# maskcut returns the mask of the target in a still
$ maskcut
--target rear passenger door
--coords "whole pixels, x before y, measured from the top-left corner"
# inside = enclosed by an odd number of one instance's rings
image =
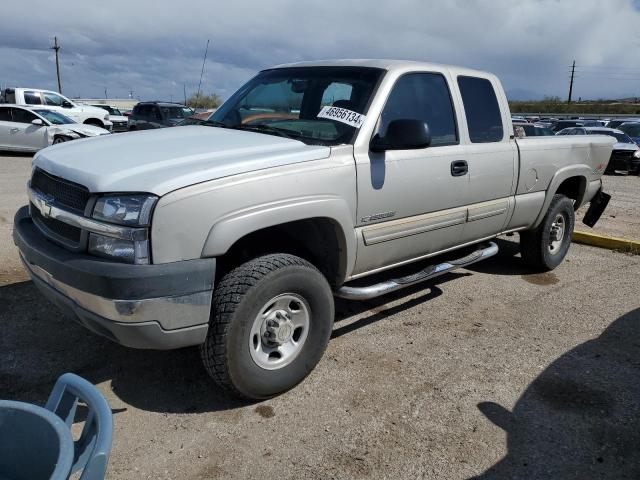
[[[498,97],[497,92],[502,92],[496,79],[458,75],[457,82],[465,114],[466,125],[462,133],[466,145],[467,159],[469,167],[469,186],[465,193],[465,203],[468,207],[468,216],[462,236],[462,243],[470,242],[494,235],[503,230],[514,206],[515,181],[518,165],[517,148],[508,128],[508,109],[505,96]]]

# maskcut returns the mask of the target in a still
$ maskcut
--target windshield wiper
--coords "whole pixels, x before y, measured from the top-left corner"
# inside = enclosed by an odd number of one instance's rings
[[[230,127],[226,124],[222,122],[216,120],[212,120],[206,119],[208,120],[201,120],[204,124],[213,126],[225,128],[229,128]]]
[[[256,131],[256,132],[268,134],[272,134],[283,137],[293,139],[299,139],[304,136],[302,134],[264,124],[257,124],[251,125],[243,124],[239,124],[228,128],[240,130]]]

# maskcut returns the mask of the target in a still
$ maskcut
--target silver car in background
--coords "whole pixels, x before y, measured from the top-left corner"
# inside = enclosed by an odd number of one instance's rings
[[[23,152],[35,152],[48,146],[72,140],[109,134],[108,130],[90,124],[80,124],[60,113],[50,109],[35,107],[28,107],[17,105],[2,104],[0,108],[0,150]]]

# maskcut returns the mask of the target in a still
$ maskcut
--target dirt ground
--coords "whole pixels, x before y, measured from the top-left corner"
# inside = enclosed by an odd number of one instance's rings
[[[64,318],[42,298],[21,271],[10,237],[12,213],[26,200],[23,191],[29,170],[29,157],[0,157],[0,310],[0,397],[42,404],[58,375],[71,370],[96,384],[111,403],[116,428],[107,479],[323,479],[382,478],[387,479],[640,478],[640,303],[638,296],[640,257],[573,244],[566,261],[551,274],[531,274],[520,264],[515,235],[498,241],[501,251],[496,257],[425,284],[369,302],[338,301],[333,337],[323,360],[309,378],[292,391],[263,403],[241,404],[220,394],[206,376],[195,349],[166,352],[136,351],[115,345]],[[613,193],[611,225],[632,236],[638,227],[637,177],[606,177],[605,186]],[[615,221],[628,217],[629,232]]]

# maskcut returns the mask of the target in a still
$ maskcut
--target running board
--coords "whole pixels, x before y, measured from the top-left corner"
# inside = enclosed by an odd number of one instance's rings
[[[457,259],[430,266],[416,273],[402,277],[385,281],[377,284],[361,287],[354,287],[345,285],[334,291],[334,295],[338,297],[350,300],[364,300],[373,298],[426,281],[456,269],[464,267],[495,255],[498,251],[498,247],[494,242],[490,242],[477,250],[464,257]]]

